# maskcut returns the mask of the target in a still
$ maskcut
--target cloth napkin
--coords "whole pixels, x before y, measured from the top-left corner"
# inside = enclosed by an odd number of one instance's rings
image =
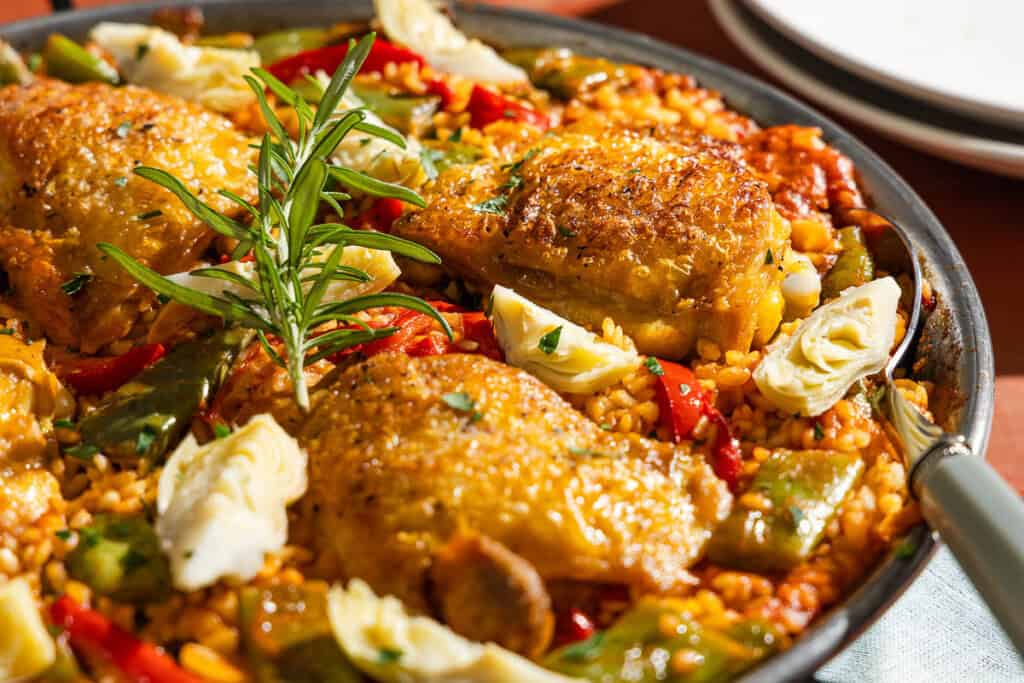
[[[817,683],[1008,683],[1024,681],[1024,663],[948,549],[942,546],[919,577],[889,611],[850,646],[834,658],[814,676]]]

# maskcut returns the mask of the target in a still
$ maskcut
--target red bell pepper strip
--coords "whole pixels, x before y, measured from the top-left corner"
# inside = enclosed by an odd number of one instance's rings
[[[419,336],[428,333],[433,327],[433,319],[425,314],[409,310],[400,314],[389,326],[399,328],[396,332],[387,337],[370,342],[362,346],[360,350],[364,356],[368,357],[387,351],[407,352]]]
[[[691,437],[694,428],[703,414],[717,426],[717,434],[712,449],[711,466],[716,475],[728,484],[729,488],[734,491],[742,468],[742,459],[738,440],[733,437],[728,423],[720,412],[711,403],[690,369],[670,361],[658,360],[663,373],[657,377],[655,389],[659,407],[660,419],[676,443]]]
[[[371,228],[381,232],[390,232],[393,222],[403,214],[405,208],[404,203],[400,200],[392,198],[380,198],[374,202],[371,207],[357,216],[354,221],[356,226]]]
[[[476,342],[478,346],[474,352],[498,361],[504,361],[504,354],[497,340],[492,322],[481,312],[471,312],[462,314],[463,336],[465,340]]]
[[[706,406],[706,413],[711,421],[717,426],[716,437],[712,447],[711,466],[716,476],[727,483],[731,491],[735,493],[742,467],[742,455],[738,439],[734,438],[730,428],[722,413],[712,406]]]
[[[435,95],[439,97],[441,101],[441,107],[447,110],[454,99],[454,92],[443,79],[437,78],[426,82],[426,93],[430,95]]]
[[[454,348],[453,344],[444,336],[440,334],[431,332],[406,347],[405,352],[411,357],[421,357],[441,355],[453,352]]]
[[[348,44],[339,44],[301,52],[269,65],[266,70],[285,84],[290,84],[307,74],[314,74],[321,69],[329,75],[333,74],[348,53]],[[359,73],[370,73],[383,71],[386,65],[392,63],[414,63],[421,67],[426,63],[423,57],[411,51],[378,38],[374,42]]]
[[[675,363],[659,360],[663,373],[657,377],[655,389],[662,423],[668,428],[674,442],[678,442],[688,439],[704,411],[704,399],[702,390],[693,373],[689,368]]]
[[[160,344],[147,344],[138,346],[119,356],[107,358],[93,358],[83,359],[74,364],[71,368],[62,374],[61,379],[81,394],[98,394],[118,388],[144,369],[164,356],[167,350]]]
[[[127,679],[140,683],[202,683],[202,679],[179,667],[175,661],[156,646],[140,640],[130,633],[116,626],[100,613],[80,605],[66,595],[59,598],[50,608],[49,613],[54,624],[65,629],[70,643],[74,649],[105,658],[121,671]]]
[[[546,115],[524,105],[518,101],[478,85],[474,85],[467,107],[471,117],[470,125],[475,128],[481,128],[496,121],[507,120],[523,122],[531,124],[542,130],[549,128],[550,122]]]

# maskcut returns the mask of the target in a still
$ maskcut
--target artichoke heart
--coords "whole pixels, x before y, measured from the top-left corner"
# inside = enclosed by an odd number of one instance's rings
[[[169,555],[173,584],[183,590],[197,590],[227,576],[245,580],[251,579],[262,567],[265,553],[281,550],[287,538],[286,506],[301,497],[307,488],[307,456],[294,439],[281,428],[270,415],[256,415],[243,427],[230,435],[199,446],[191,433],[169,459],[159,479],[156,529],[164,551]]]
[[[378,597],[366,583],[354,578],[345,589],[335,585],[328,594],[328,613],[334,634],[342,649],[356,667],[372,678],[386,683],[438,681],[472,681],[482,683],[581,683],[581,679],[567,677],[550,671],[493,643],[482,644],[469,641],[433,619],[422,616],[410,616],[400,601],[393,596]]]
[[[0,585],[0,634],[4,634],[0,641],[0,681],[11,681],[31,678],[45,671],[55,661],[56,651],[54,642],[48,632],[26,578],[19,577]]]
[[[558,391],[572,393],[593,393],[613,384],[637,368],[641,361],[635,350],[626,350],[601,340],[594,334],[502,286],[495,286],[492,296],[492,318],[496,335],[510,365],[526,370]],[[556,337],[550,336],[557,330]]]
[[[108,22],[101,22],[92,29],[89,38],[115,57],[119,69],[131,83],[200,103],[217,111],[230,112],[243,108],[255,100],[254,94],[244,79],[251,69],[260,65],[259,55],[256,51],[185,45],[171,32],[145,25]]]
[[[791,336],[782,338],[772,345],[754,373],[754,379],[762,394],[781,410],[806,416],[819,415],[835,404],[855,382],[882,369],[894,342],[898,303],[902,292],[893,277],[886,277],[845,291],[840,297],[812,313]]]
[[[424,56],[427,62],[436,70],[490,83],[524,83],[528,81],[526,73],[520,68],[503,59],[494,49],[478,40],[469,38],[456,28],[445,14],[427,0],[375,0],[376,15],[389,39],[397,42]]]

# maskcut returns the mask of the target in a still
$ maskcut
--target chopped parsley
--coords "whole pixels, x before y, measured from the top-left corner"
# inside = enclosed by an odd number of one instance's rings
[[[75,423],[70,420],[66,419],[58,419],[53,421],[54,428],[75,430],[76,428]]]
[[[629,175],[633,175],[640,174],[642,171],[638,168],[632,168],[627,171],[628,176]]]
[[[132,126],[131,122],[127,121],[123,121],[115,130],[115,134],[120,138],[125,138],[131,130]]]
[[[81,291],[86,284],[94,277],[90,274],[86,273],[75,273],[72,278],[60,285],[62,291],[69,296],[74,295]]]
[[[63,541],[68,541],[73,533],[68,529],[63,529],[55,532],[55,536]]]
[[[764,263],[767,265],[772,265],[775,261],[772,251],[769,248],[766,253]]]
[[[145,454],[150,448],[157,435],[155,429],[149,425],[145,425],[138,434],[136,442],[135,452],[140,455]]]
[[[814,438],[819,441],[825,437],[825,433],[822,427],[819,422],[814,422],[813,427]]]
[[[560,224],[556,225],[556,229],[559,235],[563,237],[570,238],[576,237],[578,233]]]
[[[518,115],[517,110],[509,108],[503,111],[503,117],[510,119],[515,119]]]
[[[453,409],[462,412],[469,412],[473,410],[475,406],[475,401],[465,392],[452,392],[442,395],[441,399],[444,403]]]
[[[229,426],[225,424],[221,423],[216,423],[213,427],[214,436],[218,439],[225,438],[231,434],[231,430]]]
[[[472,210],[481,213],[503,216],[506,214],[508,206],[508,198],[502,195],[485,200],[471,206]]]
[[[137,215],[136,219],[140,221],[144,221],[161,216],[163,211],[159,210],[153,210]]]
[[[483,418],[483,414],[475,409],[475,401],[465,392],[451,392],[445,394],[441,397],[443,402],[454,410],[464,413],[469,413],[469,417],[470,423],[475,423]]]
[[[581,456],[600,457],[604,457],[606,454],[587,448],[570,446],[568,450],[572,455]]]
[[[447,140],[450,142],[460,142],[462,137],[462,128],[460,127],[451,133]]]
[[[33,73],[38,73],[42,65],[42,55],[39,53],[33,53],[27,58],[26,64],[29,70]]]
[[[647,369],[655,376],[663,376],[665,372],[658,359],[654,357],[648,357],[644,363]]]
[[[113,181],[116,187],[125,187],[129,179],[125,176],[120,176]]]
[[[607,423],[602,423],[599,426],[602,430],[606,431],[610,431],[612,428],[611,424]]]
[[[535,148],[529,150],[524,154],[523,158],[515,162],[508,163],[501,166],[501,169],[508,171],[513,174],[517,173],[521,168],[522,166],[533,158],[540,152]]]
[[[562,330],[562,326],[561,325],[544,334],[540,339],[538,343],[538,348],[544,353],[549,355],[555,352],[558,347]]]
[[[425,174],[429,180],[435,179],[439,173],[435,163],[444,158],[444,153],[439,150],[423,147],[420,152],[420,162]]]
[[[16,331],[12,328],[0,328],[0,335],[13,335]]]
[[[381,664],[390,664],[399,661],[403,655],[403,653],[400,649],[383,647],[378,650],[378,662]]]
[[[150,46],[146,43],[140,43],[136,48],[136,52],[135,57],[136,61],[140,61],[147,55],[150,50]]]
[[[73,457],[84,460],[90,460],[92,456],[99,452],[99,448],[92,444],[83,443],[64,449],[64,453]]]
[[[158,303],[162,305],[170,302],[171,300],[169,296],[162,294],[157,294],[157,299]]]

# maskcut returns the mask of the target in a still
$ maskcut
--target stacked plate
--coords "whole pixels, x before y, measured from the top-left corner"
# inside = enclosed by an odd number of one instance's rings
[[[959,163],[1024,179],[1024,41],[1019,32],[1024,22],[1024,2],[1015,0],[859,0],[855,2],[822,2],[818,0],[710,0],[714,13],[730,38],[751,58],[786,85],[819,104],[915,148]]]

